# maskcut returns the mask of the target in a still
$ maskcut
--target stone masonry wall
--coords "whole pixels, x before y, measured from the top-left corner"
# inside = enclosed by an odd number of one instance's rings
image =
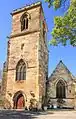
[[[31,31],[40,29],[39,28],[39,14],[40,6],[38,6],[38,7],[27,10],[24,11],[16,14],[12,16],[12,30],[11,35],[21,33],[21,24],[20,19],[24,12],[27,12],[29,14],[27,15],[31,15],[28,17],[32,17],[31,18],[27,20],[29,20],[28,23],[28,29],[25,31]],[[24,31],[23,30],[23,32],[24,32]]]
[[[54,100],[54,103],[58,103],[55,101],[57,101],[56,94],[56,86],[58,81],[61,80],[65,83],[65,95],[66,95],[65,99],[63,99],[65,103],[64,105],[63,103],[63,106],[67,106],[72,107],[70,106],[74,107],[74,93],[75,93],[73,84],[74,82],[72,74],[70,72],[64,64],[60,61],[60,62],[57,66],[56,68],[51,75],[48,81],[48,83],[47,88],[48,86],[47,94],[47,98],[48,96],[47,100],[51,100],[52,103]]]
[[[25,36],[21,36],[16,38],[12,38],[10,41],[10,49],[9,53],[8,66],[7,83],[7,92],[11,92],[12,94],[12,95],[18,91],[21,90],[26,94],[29,99],[31,97],[27,95],[30,95],[30,91],[33,91],[36,95],[36,90],[37,74],[37,41],[39,38],[39,33],[37,32],[38,33],[34,33],[30,35],[30,34]],[[26,80],[19,82],[16,81],[16,66],[18,62],[21,59],[23,59],[26,64]],[[21,44],[24,44],[24,46],[23,50],[21,50]],[[8,99],[9,99],[8,93],[7,95]]]
[[[2,84],[2,96],[5,97],[6,91],[7,78],[7,63],[5,62],[3,66],[3,71]]]
[[[33,92],[38,102],[41,97],[42,99],[42,96],[45,96],[46,90],[46,77],[48,74],[48,54],[47,47],[46,38],[44,38],[43,33],[43,28],[44,30],[43,23],[41,27],[40,22],[40,11],[42,11],[42,9],[41,5],[42,4],[38,5],[29,9],[26,9],[22,11],[18,12],[12,14],[12,30],[9,39],[9,43],[7,57],[7,75],[6,92],[6,99],[11,103],[12,109],[13,107],[13,98],[15,94],[19,91],[22,91],[24,96],[26,106],[29,106],[31,97],[31,91]],[[16,68],[17,64],[22,58],[26,65],[26,80],[16,81]],[[30,17],[28,23],[28,29],[26,30],[21,31],[21,24],[20,19],[23,13],[29,13],[27,14],[31,16]],[[24,46],[23,47],[23,48],[20,47]]]
[[[39,33],[39,15],[40,11],[39,13],[40,6],[38,6],[32,9],[28,10],[28,12],[31,16],[31,19],[29,19],[28,24],[29,22],[28,26],[28,30],[25,30],[21,32],[21,29],[20,18],[23,13],[23,12],[18,13],[14,15],[13,16],[12,25],[12,29],[11,36],[13,37],[10,37],[9,42],[10,45],[8,49],[8,64],[7,81],[6,94],[6,98],[11,102],[12,108],[13,106],[13,97],[16,92],[21,90],[22,91],[24,92],[25,98],[27,98],[27,102],[25,102],[29,105],[30,100],[31,96],[30,93],[31,91],[34,92],[35,96],[38,101],[39,97],[39,92],[38,75],[38,49]],[[26,80],[22,81],[16,81],[16,68],[17,64],[20,59],[23,59],[26,64]],[[24,44],[24,45],[23,49],[21,49],[22,44]],[[17,34],[17,36],[15,36],[13,35]],[[23,11],[26,12],[26,11],[27,10]]]
[[[39,57],[39,92],[40,100],[42,100],[42,96],[43,98],[46,94],[46,83],[48,72],[48,52],[47,43],[46,30],[44,27],[43,22],[44,24],[44,18],[43,20],[41,18],[40,22],[40,26],[41,30],[40,33],[39,46],[38,52],[40,53],[38,53],[39,55],[38,59]],[[41,15],[43,15],[42,12],[41,10]],[[43,17],[45,16],[40,16],[42,17],[45,18]]]

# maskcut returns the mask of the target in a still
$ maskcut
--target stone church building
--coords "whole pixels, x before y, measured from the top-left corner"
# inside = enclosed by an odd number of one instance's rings
[[[75,88],[74,86],[75,78],[67,68],[63,62],[61,61],[60,61],[55,69],[49,78],[49,80],[47,82],[47,94],[48,104],[49,102],[52,106],[56,105],[61,108],[61,107],[68,108],[66,107],[70,108],[74,108],[75,102],[74,100],[75,96],[75,92],[74,88]]]
[[[49,78],[49,81],[48,78],[48,56],[47,37],[47,27],[45,19],[41,2],[37,2],[37,3],[14,10],[11,14],[12,16],[12,28],[10,36],[8,38],[7,59],[5,63],[4,64],[3,74],[2,87],[2,94],[7,103],[4,104],[6,109],[8,107],[7,102],[10,106],[11,108],[18,109],[22,109],[26,107],[28,108],[30,106],[30,102],[33,97],[37,103],[38,101],[41,105],[43,102],[43,97],[47,97],[47,104],[51,103],[49,104],[53,105],[56,104],[60,107],[59,103],[62,102],[62,104],[67,105],[74,107],[74,92],[75,94],[73,83],[75,79],[67,68],[63,63],[64,62],[60,61],[55,70]]]

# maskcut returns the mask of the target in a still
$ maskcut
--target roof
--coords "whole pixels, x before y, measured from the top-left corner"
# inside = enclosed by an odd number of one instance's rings
[[[21,12],[25,10],[32,9],[30,8],[36,7],[42,5],[42,2],[37,2],[35,3],[30,4],[32,5],[27,5],[26,3],[26,6],[13,10],[13,13],[12,11],[11,15],[15,14],[19,12]]]
[[[57,69],[59,69],[61,67],[66,70],[68,74],[73,78],[71,79],[75,79],[75,78],[66,66],[61,59],[53,72],[49,77],[49,80],[55,73],[56,71],[57,73]]]

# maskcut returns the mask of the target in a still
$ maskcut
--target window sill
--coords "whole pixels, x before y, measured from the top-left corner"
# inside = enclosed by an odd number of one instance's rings
[[[24,80],[17,80],[16,83],[24,83]]]

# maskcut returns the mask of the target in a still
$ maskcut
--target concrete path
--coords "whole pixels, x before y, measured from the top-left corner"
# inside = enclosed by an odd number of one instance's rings
[[[43,115],[39,115],[37,119],[76,119],[76,111],[53,111],[55,112],[50,113],[52,112],[48,112],[48,114]]]
[[[2,110],[4,111],[0,111],[0,119],[76,119],[76,111],[54,111],[40,112],[30,112],[22,111],[8,110]]]

